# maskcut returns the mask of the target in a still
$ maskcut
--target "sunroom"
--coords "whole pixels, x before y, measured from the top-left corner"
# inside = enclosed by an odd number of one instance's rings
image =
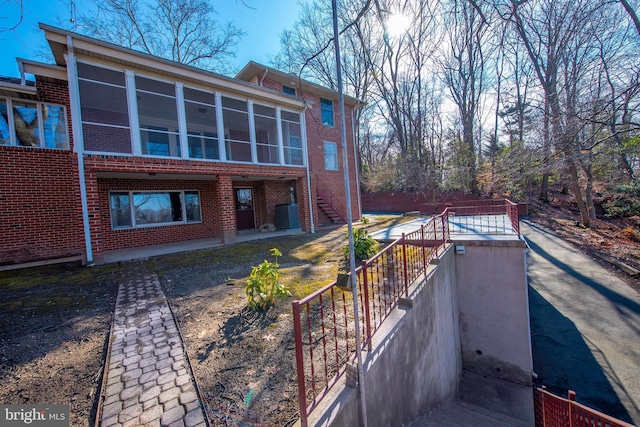
[[[228,92],[212,86],[172,80],[129,69],[123,69],[77,60],[77,70],[84,152],[92,153],[190,159],[194,160],[302,167],[306,167],[302,111],[264,99],[256,100],[238,93]]]

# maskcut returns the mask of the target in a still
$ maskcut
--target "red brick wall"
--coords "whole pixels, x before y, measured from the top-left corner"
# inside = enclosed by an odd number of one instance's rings
[[[339,105],[337,99],[333,99],[334,107],[334,127],[322,125],[320,109],[320,97],[314,94],[304,93],[305,100],[313,102],[306,115],[307,140],[312,184],[312,190],[315,196],[317,185],[316,180],[322,181],[333,193],[346,206],[346,195],[344,181],[343,147],[341,143]],[[345,105],[347,144],[347,150],[349,165],[349,182],[352,205],[351,204],[353,219],[359,218],[357,198],[358,183],[356,179],[356,165],[354,158],[352,124],[352,109]],[[325,170],[324,159],[324,142],[335,142],[337,147],[338,171]],[[323,215],[317,211],[317,207],[314,206],[316,220],[319,225],[327,222]],[[344,216],[345,212],[340,213]]]
[[[447,203],[461,201],[478,200],[477,196],[462,193],[462,192],[433,193],[401,192],[379,192],[375,193],[362,194],[362,209],[366,212],[395,212],[402,213],[412,211],[419,211],[424,214],[440,214],[446,207]]]
[[[80,255],[84,255],[84,239],[76,157],[72,151],[35,148],[13,147],[0,147],[0,235],[0,264],[9,264]],[[69,140],[72,148],[71,124],[67,82],[58,80],[37,78],[36,85],[40,101],[66,106]]]
[[[66,150],[56,150],[16,147],[0,147],[0,228],[0,264],[9,264],[79,255],[84,254],[84,239],[77,169],[74,154]]]
[[[99,245],[101,251],[167,243],[220,236],[220,229],[221,225],[217,214],[218,210],[215,201],[216,181],[188,180],[136,180],[104,179],[98,178],[99,210],[104,213],[100,218],[99,228],[94,236],[96,248]],[[163,190],[198,190],[200,195],[202,223],[177,224],[128,229],[112,229],[110,216],[109,191],[161,191]]]
[[[310,169],[311,173],[311,188],[315,199],[317,185],[316,180],[320,180],[328,187],[333,189],[333,194],[345,203],[346,195],[345,191],[340,128],[340,117],[337,93],[332,99],[334,110],[334,126],[327,126],[322,124],[321,116],[320,95],[314,93],[303,91],[297,88],[299,96],[305,99],[308,108],[306,114],[306,127]],[[356,163],[354,159],[352,116],[353,108],[345,104],[347,144],[349,167],[349,184],[351,189],[352,213],[354,219],[359,218],[358,205],[358,183],[356,177]],[[324,141],[336,143],[338,151],[338,171],[327,171],[324,167]],[[315,225],[330,223],[328,219],[323,213],[319,211],[314,199],[313,213]],[[281,92],[283,87],[282,83],[271,79],[267,77],[261,82],[264,87]],[[339,213],[344,216],[345,212]]]

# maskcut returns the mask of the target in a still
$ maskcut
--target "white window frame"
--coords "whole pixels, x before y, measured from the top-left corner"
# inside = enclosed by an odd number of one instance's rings
[[[320,119],[323,125],[331,127],[335,127],[335,104],[333,100],[326,98],[320,97]],[[328,111],[328,109],[325,109],[323,105],[323,101],[327,101],[331,102],[331,123],[325,123],[323,119],[323,113],[324,111]]]
[[[26,148],[39,149],[64,150],[70,150],[70,146],[67,109],[64,105],[25,99],[18,99],[6,97],[1,97],[0,100],[4,100],[7,110],[7,116],[9,136],[9,144],[0,144],[0,146],[9,146]],[[18,142],[15,129],[15,120],[13,106],[13,102],[32,104],[36,105],[38,125],[38,131],[39,137],[38,146],[30,146],[20,145]],[[64,115],[63,123],[66,137],[64,142],[66,146],[62,148],[52,147],[47,147],[45,139],[44,124],[42,109],[43,105],[49,105],[57,107],[61,107]]]
[[[193,189],[187,189],[185,190],[113,190],[109,191],[109,217],[112,230],[122,230],[137,229],[155,227],[160,227],[174,225],[182,225],[202,223],[202,209],[200,191]],[[134,194],[138,194],[140,193],[180,193],[181,197],[181,213],[182,221],[176,221],[148,224],[136,224],[135,209],[133,201]],[[113,194],[128,194],[129,200],[129,205],[131,220],[131,226],[114,226],[112,216],[111,195]],[[188,221],[186,213],[185,193],[194,193],[194,192],[198,194],[200,215],[200,220],[196,221]]]
[[[191,160],[202,162],[215,162],[293,167],[297,168],[306,167],[307,159],[304,149],[306,145],[306,135],[302,123],[304,112],[294,111],[300,115],[302,154],[302,165],[285,163],[281,136],[281,118],[276,116],[276,127],[278,134],[278,158],[276,162],[271,163],[258,163],[257,158],[257,144],[255,136],[254,115],[252,109],[253,103],[272,108],[281,109],[277,103],[264,102],[226,92],[222,92],[206,86],[190,85],[183,82],[160,78],[156,76],[138,72],[127,68],[112,67],[101,63],[83,60],[77,62],[125,73],[125,87],[129,112],[129,127],[121,127],[130,130],[132,147],[132,153],[124,153],[103,151],[87,150],[88,154],[107,154],[115,156],[127,156]],[[178,127],[174,130],[168,128],[165,124],[158,122],[156,126],[166,128],[166,131],[150,130],[156,132],[165,133],[177,141],[170,143],[170,147],[180,147],[180,155],[152,155],[142,153],[141,132],[137,99],[137,88],[135,82],[136,76],[173,85],[175,89],[175,95],[178,117]],[[184,93],[183,88],[197,90],[214,95],[217,127],[218,151],[219,159],[193,158],[189,156],[188,142],[189,134],[187,130]],[[224,110],[248,114],[250,141],[231,140],[224,119]],[[227,153],[230,143],[245,143],[251,145],[252,158],[248,160],[231,160],[227,158]],[[247,102],[247,111],[242,111],[222,106],[222,97]],[[172,96],[141,89],[140,91],[155,95],[173,98]],[[84,123],[100,126],[120,127],[115,125],[107,125],[82,121]],[[107,85],[113,84],[85,78],[80,79]],[[190,100],[189,102],[200,102]]]
[[[332,171],[338,171],[339,169],[338,156],[337,144],[335,142],[325,141],[324,140],[323,144],[324,164],[325,170]],[[327,154],[331,154],[335,156],[335,168],[332,168],[328,167],[327,158]],[[334,147],[334,151],[332,153],[327,151],[327,147],[328,147],[330,146]]]

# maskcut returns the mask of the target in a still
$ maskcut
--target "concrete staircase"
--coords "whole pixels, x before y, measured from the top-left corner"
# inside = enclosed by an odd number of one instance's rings
[[[522,421],[460,400],[456,400],[445,405],[433,411],[427,415],[414,420],[405,427],[523,427],[531,425]]]

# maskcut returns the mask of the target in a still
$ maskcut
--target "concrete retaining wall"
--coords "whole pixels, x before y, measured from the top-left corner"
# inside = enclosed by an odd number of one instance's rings
[[[455,281],[455,269],[453,247],[448,248],[437,267],[432,266],[427,277],[417,281],[410,290],[409,306],[398,307],[374,336],[372,352],[363,353],[365,369],[365,387],[368,427],[399,426],[454,398],[456,393],[462,367],[458,329],[458,314]],[[309,425],[357,426],[359,422],[359,399],[355,389],[338,384],[334,395],[325,398],[326,403],[311,414]]]
[[[460,332],[462,355],[464,368],[495,377],[530,385],[532,381],[532,355],[531,351],[526,270],[526,255],[524,242],[516,240],[501,241],[471,240],[467,241],[455,240],[455,246],[465,246],[465,253],[455,255],[457,289],[460,315]]]
[[[368,427],[401,426],[455,398],[461,373],[463,368],[491,376],[531,385],[532,361],[530,339],[526,274],[526,255],[524,242],[516,240],[470,240],[455,242],[446,249],[436,266],[431,266],[426,277],[419,279],[411,288],[407,304],[394,310],[373,338],[372,352],[363,352],[365,371],[365,392]],[[355,388],[346,387],[344,376],[309,417],[308,426],[359,426],[359,397]],[[465,246],[465,254],[456,254],[453,246]]]

